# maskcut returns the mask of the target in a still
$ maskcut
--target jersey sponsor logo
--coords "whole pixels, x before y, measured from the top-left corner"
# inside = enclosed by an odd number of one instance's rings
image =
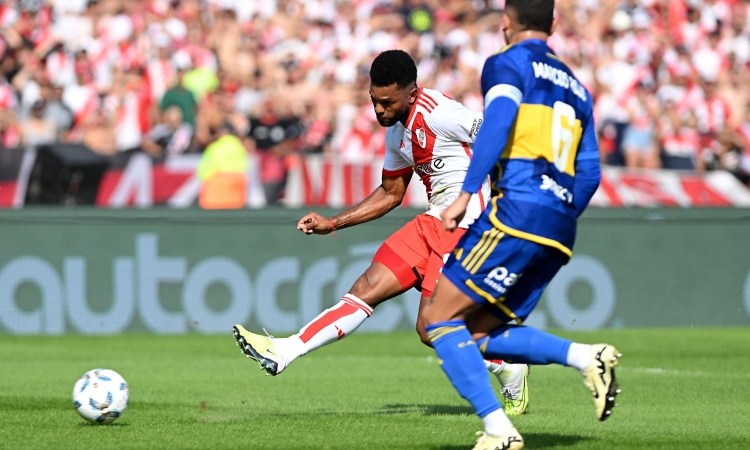
[[[458,344],[458,348],[464,348],[472,345],[476,345],[476,341],[474,341],[473,339],[465,342],[461,342]]]
[[[523,274],[510,273],[508,269],[502,266],[498,266],[492,270],[484,280],[484,283],[500,294],[505,294],[510,287],[514,285]]]
[[[404,141],[402,140],[400,144],[400,148],[403,149],[406,147]]]
[[[587,98],[585,89],[581,86],[577,80],[564,71],[551,66],[545,63],[536,61],[532,63],[534,74],[537,79],[542,79],[547,80],[558,86],[568,89],[575,95],[585,102]]]
[[[414,170],[420,177],[433,174],[435,171],[443,169],[445,167],[445,163],[441,158],[437,158],[428,163],[423,163],[415,165]]]
[[[420,147],[424,148],[426,147],[427,139],[426,132],[424,128],[419,128],[415,130],[415,131],[418,143]]]
[[[552,192],[556,197],[565,202],[569,204],[573,204],[573,193],[566,188],[560,186],[557,182],[547,175],[542,174],[542,184],[540,187],[540,189]]]
[[[482,118],[479,118],[474,120],[471,128],[469,132],[469,136],[474,138],[477,134],[482,124],[483,120]]]

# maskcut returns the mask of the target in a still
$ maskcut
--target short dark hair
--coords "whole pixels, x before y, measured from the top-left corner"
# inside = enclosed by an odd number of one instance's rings
[[[388,50],[379,54],[374,60],[370,68],[369,74],[372,85],[380,87],[389,86],[396,83],[399,88],[402,89],[416,83],[417,77],[417,68],[415,63],[409,54],[401,50]]]
[[[505,6],[506,10],[511,9],[516,12],[518,23],[527,30],[532,31],[540,31],[548,34],[551,30],[554,17],[554,0],[507,0]]]

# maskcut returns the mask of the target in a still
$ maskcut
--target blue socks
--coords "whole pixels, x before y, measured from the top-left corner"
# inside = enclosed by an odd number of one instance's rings
[[[441,367],[459,394],[470,403],[479,417],[483,418],[489,414],[502,408],[492,388],[483,358],[476,343],[467,329],[464,321],[456,320],[434,324],[426,327],[426,331],[441,362]]]
[[[478,345],[485,357],[502,359],[514,363],[521,363],[537,365],[545,365],[553,363],[567,366],[568,350],[572,342],[534,328],[525,326],[505,326],[495,330],[488,336],[479,340]]]

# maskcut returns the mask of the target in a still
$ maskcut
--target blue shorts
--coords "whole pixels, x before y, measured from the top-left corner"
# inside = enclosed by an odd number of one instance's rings
[[[560,268],[570,260],[568,256],[557,249],[503,233],[492,225],[487,214],[482,214],[459,241],[446,263],[442,272],[449,280],[474,301],[483,306],[495,316],[507,322],[514,321],[520,324],[527,318],[540,299],[543,291]]]

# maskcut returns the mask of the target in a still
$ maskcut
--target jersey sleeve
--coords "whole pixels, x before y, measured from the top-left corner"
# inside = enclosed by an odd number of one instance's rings
[[[390,132],[387,132],[385,141],[386,149],[384,157],[383,176],[393,177],[411,173],[413,170],[410,164],[401,156]]]
[[[450,140],[468,143],[474,143],[474,141],[483,121],[483,114],[469,109],[459,102],[453,101],[449,101],[442,105],[440,113],[432,115],[434,131],[441,134]]]
[[[484,124],[479,133],[474,146],[474,155],[470,164],[462,187],[463,191],[471,193],[477,191],[499,159],[506,145],[517,116],[523,96],[521,78],[507,55],[501,54],[486,61],[482,74],[482,89],[485,96],[484,111],[485,109]]]
[[[577,216],[581,215],[587,206],[597,189],[601,180],[601,176],[600,157],[593,116],[593,112],[590,112],[584,124],[582,139],[576,156],[575,165],[575,173],[573,192],[574,203],[576,210]]]
[[[522,102],[524,89],[520,72],[509,55],[500,54],[487,60],[484,66],[481,77],[481,86],[484,97],[484,111],[486,112],[491,104],[496,100],[500,98],[508,98],[518,105]]]

